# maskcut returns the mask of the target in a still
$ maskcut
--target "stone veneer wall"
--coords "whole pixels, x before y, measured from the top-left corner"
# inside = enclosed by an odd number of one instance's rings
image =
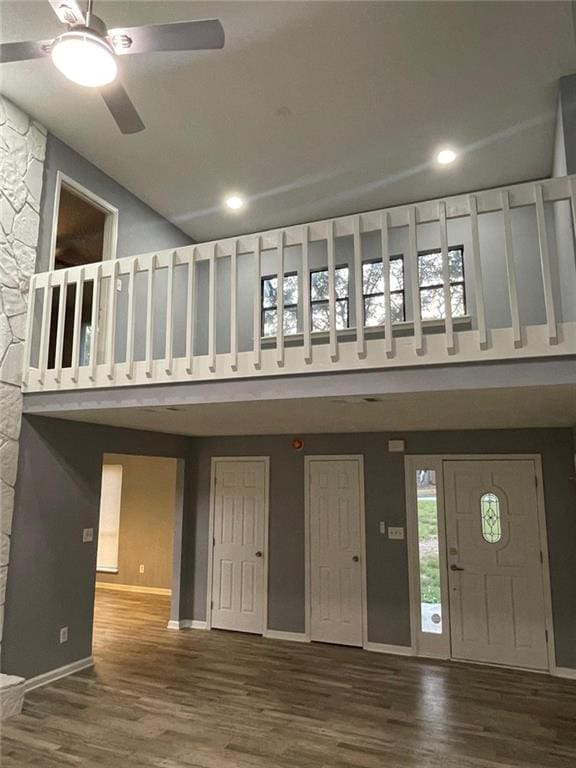
[[[0,644],[2,637],[5,598],[10,546],[22,408],[21,377],[23,346],[26,324],[28,290],[30,277],[35,271],[40,219],[40,207],[46,143],[46,130],[0,94],[0,529]]]

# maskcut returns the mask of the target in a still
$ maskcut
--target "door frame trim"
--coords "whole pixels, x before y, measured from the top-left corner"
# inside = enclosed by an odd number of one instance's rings
[[[58,220],[60,207],[61,189],[65,187],[100,210],[106,215],[104,231],[102,261],[116,259],[117,250],[119,209],[108,202],[77,181],[58,170],[56,175],[56,179],[53,203],[50,243],[49,260],[47,271],[53,271],[55,267],[55,256]]]
[[[368,649],[367,584],[366,530],[365,515],[365,493],[364,458],[363,454],[345,455],[331,455],[306,455],[304,459],[305,501],[304,508],[305,514],[304,518],[305,522],[305,631],[304,636],[308,642],[311,642],[311,571],[310,514],[309,494],[310,488],[310,465],[315,461],[337,461],[350,460],[356,462],[359,471],[360,531],[361,567],[361,599],[362,621],[362,649]]]
[[[412,475],[410,471],[414,465],[429,462],[441,463],[443,476],[444,461],[498,461],[531,460],[534,465],[536,480],[536,498],[540,543],[542,554],[542,575],[544,598],[544,628],[548,634],[547,653],[549,674],[556,674],[557,667],[556,663],[549,553],[543,480],[542,459],[541,454],[526,454],[410,454],[405,456],[405,472],[409,567],[411,636],[412,647],[415,655],[422,655],[418,649],[417,636],[417,608],[415,597],[415,580],[418,574],[418,553],[414,533],[417,529],[416,524],[416,511],[413,491],[409,491],[409,486]],[[444,499],[442,499],[442,513],[444,517],[444,528],[446,523],[444,507]],[[441,566],[446,570],[446,561]],[[539,670],[528,670],[535,672]],[[444,485],[442,480],[443,493]]]
[[[212,608],[214,529],[215,503],[216,463],[243,462],[263,462],[265,471],[264,523],[263,582],[263,597],[262,630],[260,634],[265,635],[268,629],[268,591],[269,569],[269,510],[270,488],[270,456],[213,456],[211,460],[210,499],[208,540],[208,565],[206,599],[206,630],[212,629]]]

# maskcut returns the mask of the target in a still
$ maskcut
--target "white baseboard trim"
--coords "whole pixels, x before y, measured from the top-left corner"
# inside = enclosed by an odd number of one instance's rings
[[[367,651],[386,654],[409,656],[415,656],[413,648],[409,646],[401,646],[384,644],[367,641],[362,648]]]
[[[30,691],[45,685],[94,665],[94,658],[92,656],[78,660],[62,667],[54,669],[25,681],[24,687],[26,692]]]
[[[264,632],[263,636],[266,638],[287,641],[305,643],[310,642],[309,638],[306,634],[297,632],[281,631],[269,629]]]
[[[171,589],[142,586],[111,583],[107,582],[100,582],[96,581],[96,588],[100,589],[116,591],[123,591],[139,593],[143,593],[163,595],[171,595]]]
[[[576,680],[576,669],[560,667],[556,667],[551,670],[550,674],[554,676],[567,679]]]
[[[167,625],[168,630],[196,629],[199,630],[208,630],[207,622],[198,620],[183,619],[181,620],[170,620]]]

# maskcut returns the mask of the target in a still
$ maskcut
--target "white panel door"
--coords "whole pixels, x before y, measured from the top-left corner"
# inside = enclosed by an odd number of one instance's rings
[[[265,516],[267,472],[266,460],[215,461],[213,540],[213,563],[211,627],[255,633],[264,633],[265,569]]]
[[[457,659],[478,661],[537,669],[548,669],[548,664],[541,548],[534,463],[530,460],[445,461],[445,482],[452,656]]]
[[[361,463],[355,459],[329,460],[310,460],[309,467],[310,584],[310,624],[311,640],[345,645],[362,646],[363,633],[362,622],[362,558],[360,474]]]

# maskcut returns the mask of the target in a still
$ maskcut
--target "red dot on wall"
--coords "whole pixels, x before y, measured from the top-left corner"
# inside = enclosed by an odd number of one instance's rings
[[[299,451],[300,449],[301,451],[304,446],[304,444],[303,440],[299,439],[293,439],[291,443],[291,447],[295,450]]]

